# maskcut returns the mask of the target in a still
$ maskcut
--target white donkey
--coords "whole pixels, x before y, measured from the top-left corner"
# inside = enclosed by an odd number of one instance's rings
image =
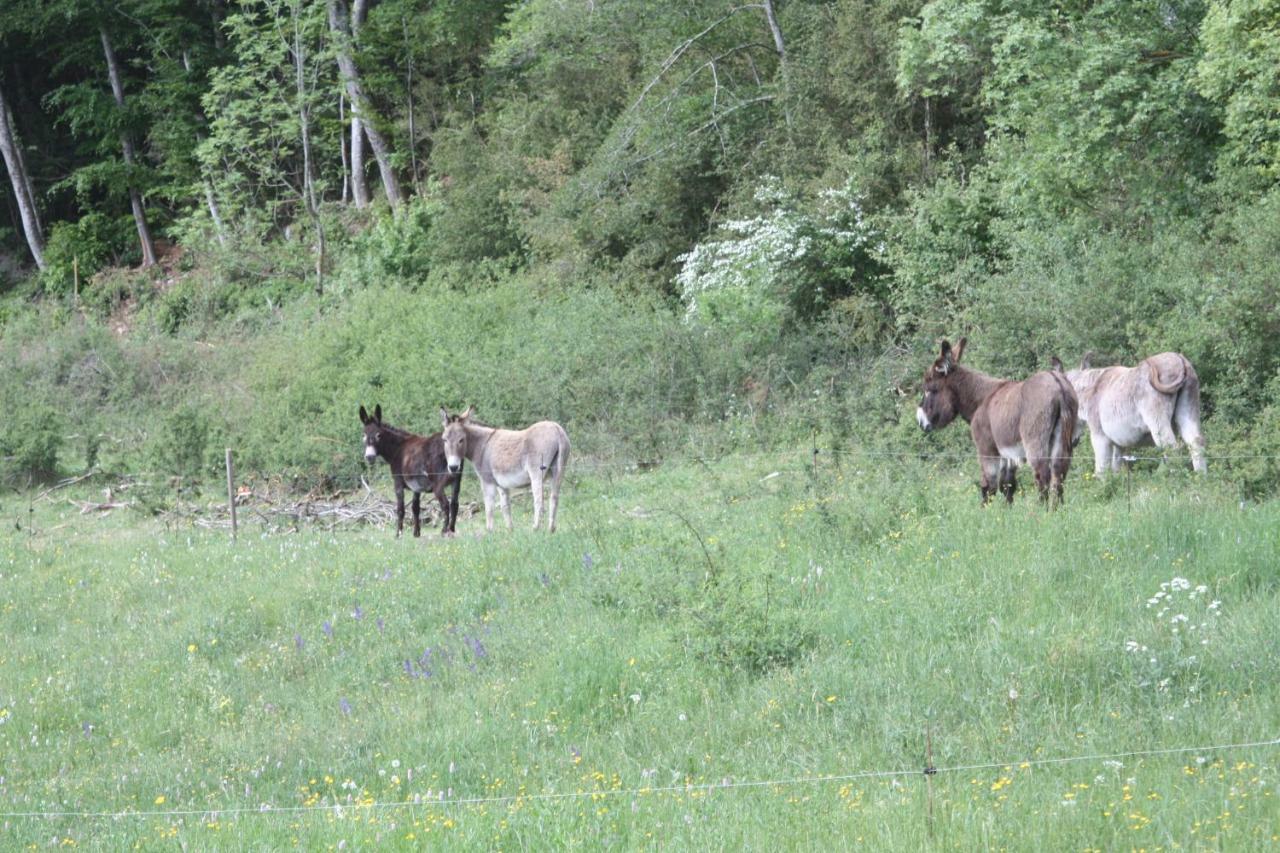
[[[542,513],[544,480],[549,472],[551,480],[548,531],[555,531],[559,491],[570,450],[569,438],[563,427],[553,421],[541,421],[521,430],[498,429],[472,420],[473,408],[469,407],[462,414],[451,416],[442,406],[443,440],[447,467],[451,473],[461,470],[463,458],[470,460],[481,482],[486,518],[486,530],[493,530],[493,497],[497,493],[508,530],[513,527],[509,503],[509,489],[530,485],[534,504],[533,529],[539,528]]]
[[[1095,473],[1101,474],[1108,470],[1119,470],[1123,450],[1152,443],[1161,448],[1177,447],[1179,435],[1189,448],[1194,470],[1205,472],[1204,441],[1200,431],[1200,386],[1197,372],[1181,353],[1165,352],[1148,358],[1135,367],[1090,368],[1091,354],[1086,355],[1079,369],[1066,374],[1078,396],[1082,422],[1087,422],[1095,455]]]

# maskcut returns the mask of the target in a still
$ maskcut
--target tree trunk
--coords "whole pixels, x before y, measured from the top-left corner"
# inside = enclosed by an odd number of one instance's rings
[[[350,201],[351,177],[348,143],[344,135],[340,135],[339,142],[342,171],[341,192],[340,202],[344,205]],[[344,126],[346,122],[345,113],[345,95],[339,94],[339,127]]]
[[[364,132],[379,168],[386,196],[393,209],[397,207],[401,199],[400,187],[390,160],[391,156],[390,146],[376,126],[376,119],[371,110],[351,52],[352,45],[350,28],[345,0],[328,0],[328,13],[331,30],[337,35],[337,60],[354,116],[360,116]],[[363,121],[367,115],[370,121]]]
[[[371,199],[365,167],[364,143],[365,139],[363,126],[358,111],[357,105],[353,103],[351,111],[351,134],[350,138],[352,179],[352,198],[357,208],[363,209],[369,206]],[[359,29],[363,25],[367,12],[367,0],[356,0],[352,10],[351,29],[352,43],[358,38]]]
[[[408,131],[412,178],[415,191],[420,185],[418,162],[416,156],[416,146],[417,142],[413,90],[413,74],[414,68],[412,47],[409,43],[407,19],[402,18],[402,27],[404,31],[407,61],[406,66],[406,87]]]
[[[323,223],[319,215],[315,173],[310,134],[310,117],[305,78],[305,56],[298,17],[299,11],[295,3],[294,14],[294,39],[293,52],[295,64],[300,132],[304,158],[303,191],[304,206],[316,232],[316,293],[323,293],[324,283],[324,267],[326,244]]]
[[[351,147],[352,188],[353,200],[357,208],[366,208],[370,203],[371,199],[365,167],[364,140],[364,128],[353,104],[352,110],[350,147]]]
[[[43,254],[43,237],[27,171],[10,117],[9,107],[0,91],[0,150],[8,172],[28,245],[38,268],[45,269]]]
[[[141,195],[136,186],[130,180],[129,193],[132,210],[140,241],[143,258],[143,268],[152,266],[157,262],[154,245],[147,222]],[[110,83],[117,104],[123,111],[125,104],[123,87],[115,54],[105,28],[100,28],[101,39],[107,64]],[[125,165],[131,170],[135,163],[133,143],[127,131],[122,131],[120,137]]]
[[[203,186],[208,210],[215,227],[215,235],[220,245],[225,247],[227,242],[224,223],[220,214],[220,210],[216,200],[211,180],[207,178],[203,182]]]
[[[766,16],[774,41],[776,50],[780,58],[785,62],[786,56],[785,46],[782,32],[779,26],[775,12],[772,0],[763,0],[763,6]]]
[[[37,212],[33,222],[36,233],[42,244],[45,238],[36,203],[36,195],[32,181],[31,173],[27,166],[22,145],[18,142],[19,136],[12,109],[6,109],[8,122],[8,132],[10,137],[14,142],[14,155],[21,173],[28,200],[32,210]]]

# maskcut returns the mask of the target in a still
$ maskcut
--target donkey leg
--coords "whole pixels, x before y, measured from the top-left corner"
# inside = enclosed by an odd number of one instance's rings
[[[548,520],[548,532],[554,532],[556,528],[556,517],[558,505],[559,482],[559,478],[553,476],[549,497]]]
[[[1006,500],[1007,504],[1012,504],[1017,487],[1016,478],[1016,466],[1009,462],[1001,471],[1000,490]]]
[[[413,530],[413,534],[415,538],[420,538],[421,533],[420,522],[421,493],[414,490],[412,500]]]
[[[1052,478],[1050,461],[1042,456],[1031,460],[1040,499],[1043,504],[1048,502]]]
[[[561,446],[551,470],[551,479],[548,518],[548,532],[554,532],[556,528],[558,504],[558,498],[564,473],[568,459],[569,451],[567,437]]]
[[[990,455],[980,454],[979,458],[982,470],[982,477],[979,483],[982,497],[982,505],[986,505],[992,496],[996,494],[1000,488],[1003,469],[1003,460],[997,455]]]
[[[442,526],[440,531],[441,537],[447,537],[451,535],[453,520],[451,514],[451,504],[449,499],[447,483],[441,483],[434,493],[442,518]]]
[[[500,506],[502,511],[508,532],[513,531],[513,524],[509,500],[509,490],[501,487],[497,487]]]
[[[449,494],[448,516],[448,531],[450,535],[456,535],[456,523],[459,507],[459,502],[458,498],[460,489],[461,477],[459,475],[453,484],[452,490]]]
[[[481,482],[483,499],[485,510],[486,526],[486,530],[490,532],[493,530],[493,504],[497,487],[495,483],[483,480]]]
[[[1200,411],[1198,380],[1194,387],[1186,384],[1179,394],[1175,405],[1174,420],[1179,436],[1188,446],[1192,458],[1193,470],[1203,473],[1207,470],[1204,452],[1205,443],[1200,431]]]
[[[1179,423],[1179,431],[1183,440],[1188,446],[1192,459],[1193,471],[1204,473],[1207,469],[1205,457],[1205,441],[1199,430],[1198,423],[1187,424]]]
[[[397,539],[402,534],[405,514],[404,491],[403,487],[396,488],[396,502],[397,524],[396,533]]]
[[[539,527],[542,515],[544,484],[543,472],[540,470],[530,472],[530,485],[533,502],[533,514],[532,529],[536,531]]]
[[[1112,457],[1114,446],[1110,441],[1100,430],[1095,432],[1091,430],[1090,436],[1095,458],[1095,476],[1103,476],[1112,466]]]

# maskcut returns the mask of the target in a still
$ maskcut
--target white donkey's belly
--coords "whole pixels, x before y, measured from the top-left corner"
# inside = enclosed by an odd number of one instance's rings
[[[1109,414],[1104,412],[1100,419],[1103,432],[1108,439],[1114,444],[1124,448],[1136,447],[1149,441],[1150,433],[1143,419],[1135,413],[1131,415],[1121,415]]]
[[[499,487],[506,489],[524,487],[530,485],[530,478],[526,470],[522,468],[512,471],[501,472],[496,470],[491,472],[493,478]]]

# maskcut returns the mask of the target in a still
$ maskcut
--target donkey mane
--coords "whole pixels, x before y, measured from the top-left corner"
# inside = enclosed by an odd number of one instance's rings
[[[959,413],[966,421],[970,421],[974,413],[984,400],[998,388],[1012,380],[997,378],[978,370],[961,365],[957,365],[952,368],[950,381],[956,389],[957,395],[967,410]]]
[[[465,422],[465,425],[479,427],[487,429],[500,429],[490,424],[478,420],[473,417],[469,417]],[[459,416],[453,414],[450,418],[450,422],[456,422],[459,420]]]

